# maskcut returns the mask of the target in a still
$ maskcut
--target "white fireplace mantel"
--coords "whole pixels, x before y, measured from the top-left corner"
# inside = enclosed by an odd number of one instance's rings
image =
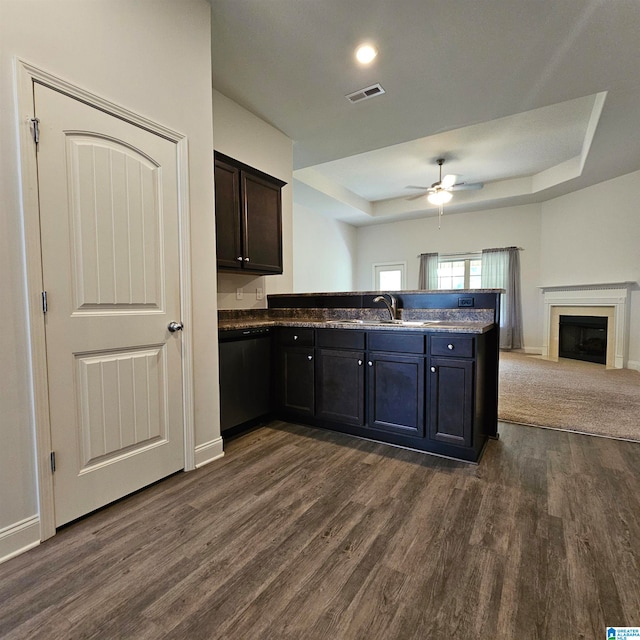
[[[558,338],[558,307],[562,307],[565,313],[580,315],[580,308],[590,307],[588,315],[603,315],[611,317],[607,335],[608,345],[607,368],[623,368],[627,366],[627,359],[629,324],[629,308],[628,301],[630,289],[638,283],[631,281],[623,282],[580,285],[556,285],[539,287],[542,291],[544,299],[542,356],[547,359],[557,360],[558,356],[557,342]]]

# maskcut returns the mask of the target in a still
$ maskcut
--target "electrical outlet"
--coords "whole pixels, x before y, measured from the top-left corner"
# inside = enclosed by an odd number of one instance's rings
[[[458,307],[473,307],[474,305],[474,298],[472,297],[459,297],[458,300]]]
[[[261,287],[257,287],[256,290],[256,299],[258,300],[262,300],[264,296],[263,288]]]
[[[244,288],[240,287],[236,289],[236,300],[242,300],[243,298],[243,289]]]

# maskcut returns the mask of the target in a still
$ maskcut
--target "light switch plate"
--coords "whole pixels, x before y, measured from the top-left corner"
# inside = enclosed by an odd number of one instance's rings
[[[263,288],[259,287],[257,287],[256,290],[256,299],[258,300],[262,300],[264,296]]]

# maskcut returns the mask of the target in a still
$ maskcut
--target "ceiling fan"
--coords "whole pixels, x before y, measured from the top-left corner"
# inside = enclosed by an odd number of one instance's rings
[[[426,190],[427,194],[427,200],[432,204],[441,206],[451,200],[453,191],[472,190],[480,189],[484,186],[482,182],[474,183],[456,182],[457,178],[456,174],[448,174],[442,177],[442,166],[445,162],[445,158],[440,158],[436,161],[439,167],[439,180],[433,183],[430,187],[413,185],[409,185],[405,188]],[[407,198],[413,200],[424,196],[424,193]]]

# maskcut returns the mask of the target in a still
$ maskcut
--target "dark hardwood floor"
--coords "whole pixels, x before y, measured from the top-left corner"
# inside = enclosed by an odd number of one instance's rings
[[[491,441],[478,467],[304,427],[275,422],[228,443],[225,457],[197,471],[172,477],[60,530],[52,540],[0,566],[0,638],[117,638],[354,640],[358,639],[603,639],[606,626],[640,626],[640,444],[502,423],[500,441]]]

